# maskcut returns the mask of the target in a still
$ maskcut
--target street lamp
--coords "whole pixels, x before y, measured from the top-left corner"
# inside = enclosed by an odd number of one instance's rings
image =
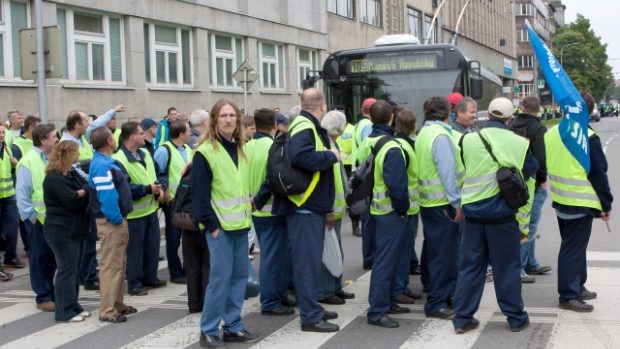
[[[563,50],[567,47],[577,45],[581,43],[579,42],[574,42],[572,43],[566,44],[561,47],[560,52],[561,52],[560,57],[560,66],[563,67]]]

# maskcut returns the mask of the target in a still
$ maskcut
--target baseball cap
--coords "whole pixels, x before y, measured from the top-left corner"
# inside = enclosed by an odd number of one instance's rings
[[[289,123],[289,119],[283,114],[278,112],[277,114],[276,112],[276,124],[281,124],[288,125]]]
[[[149,118],[146,118],[142,120],[140,124],[142,128],[142,129],[146,130],[152,127],[157,125],[157,124],[153,119]]]
[[[513,116],[513,106],[512,102],[508,99],[504,97],[500,97],[491,101],[489,105],[488,110],[489,114],[497,118],[505,119]]]
[[[454,109],[456,105],[461,100],[464,98],[462,94],[457,92],[451,92],[447,97],[448,100],[451,105],[451,108]]]
[[[364,100],[362,104],[362,109],[370,108],[376,101],[376,99],[371,97]]]

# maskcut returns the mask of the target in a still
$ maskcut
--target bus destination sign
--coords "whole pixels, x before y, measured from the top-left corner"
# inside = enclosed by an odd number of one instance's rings
[[[406,55],[374,57],[368,57],[361,59],[353,59],[348,62],[347,67],[347,74],[385,73],[409,71],[435,69],[438,67],[436,54],[426,54],[424,55]]]

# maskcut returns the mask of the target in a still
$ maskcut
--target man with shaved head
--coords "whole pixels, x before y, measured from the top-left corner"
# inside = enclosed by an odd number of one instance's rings
[[[290,126],[289,158],[293,166],[311,173],[317,173],[321,176],[315,176],[306,193],[284,197],[274,197],[273,214],[286,216],[292,257],[293,280],[295,285],[296,297],[299,306],[302,331],[321,332],[335,332],[339,330],[339,326],[326,321],[337,317],[337,313],[324,311],[317,301],[317,293],[322,261],[322,253],[326,226],[332,228],[334,224],[333,209],[335,194],[333,165],[341,159],[337,149],[331,149],[327,131],[319,123],[328,109],[322,92],[314,87],[304,91],[301,98],[301,110]]]

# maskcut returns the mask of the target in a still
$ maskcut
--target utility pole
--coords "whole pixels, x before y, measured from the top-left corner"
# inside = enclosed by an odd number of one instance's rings
[[[42,18],[42,0],[35,0],[34,3],[35,25],[36,49],[37,75],[39,116],[44,124],[48,122],[46,106],[45,75],[46,77],[45,64]]]

